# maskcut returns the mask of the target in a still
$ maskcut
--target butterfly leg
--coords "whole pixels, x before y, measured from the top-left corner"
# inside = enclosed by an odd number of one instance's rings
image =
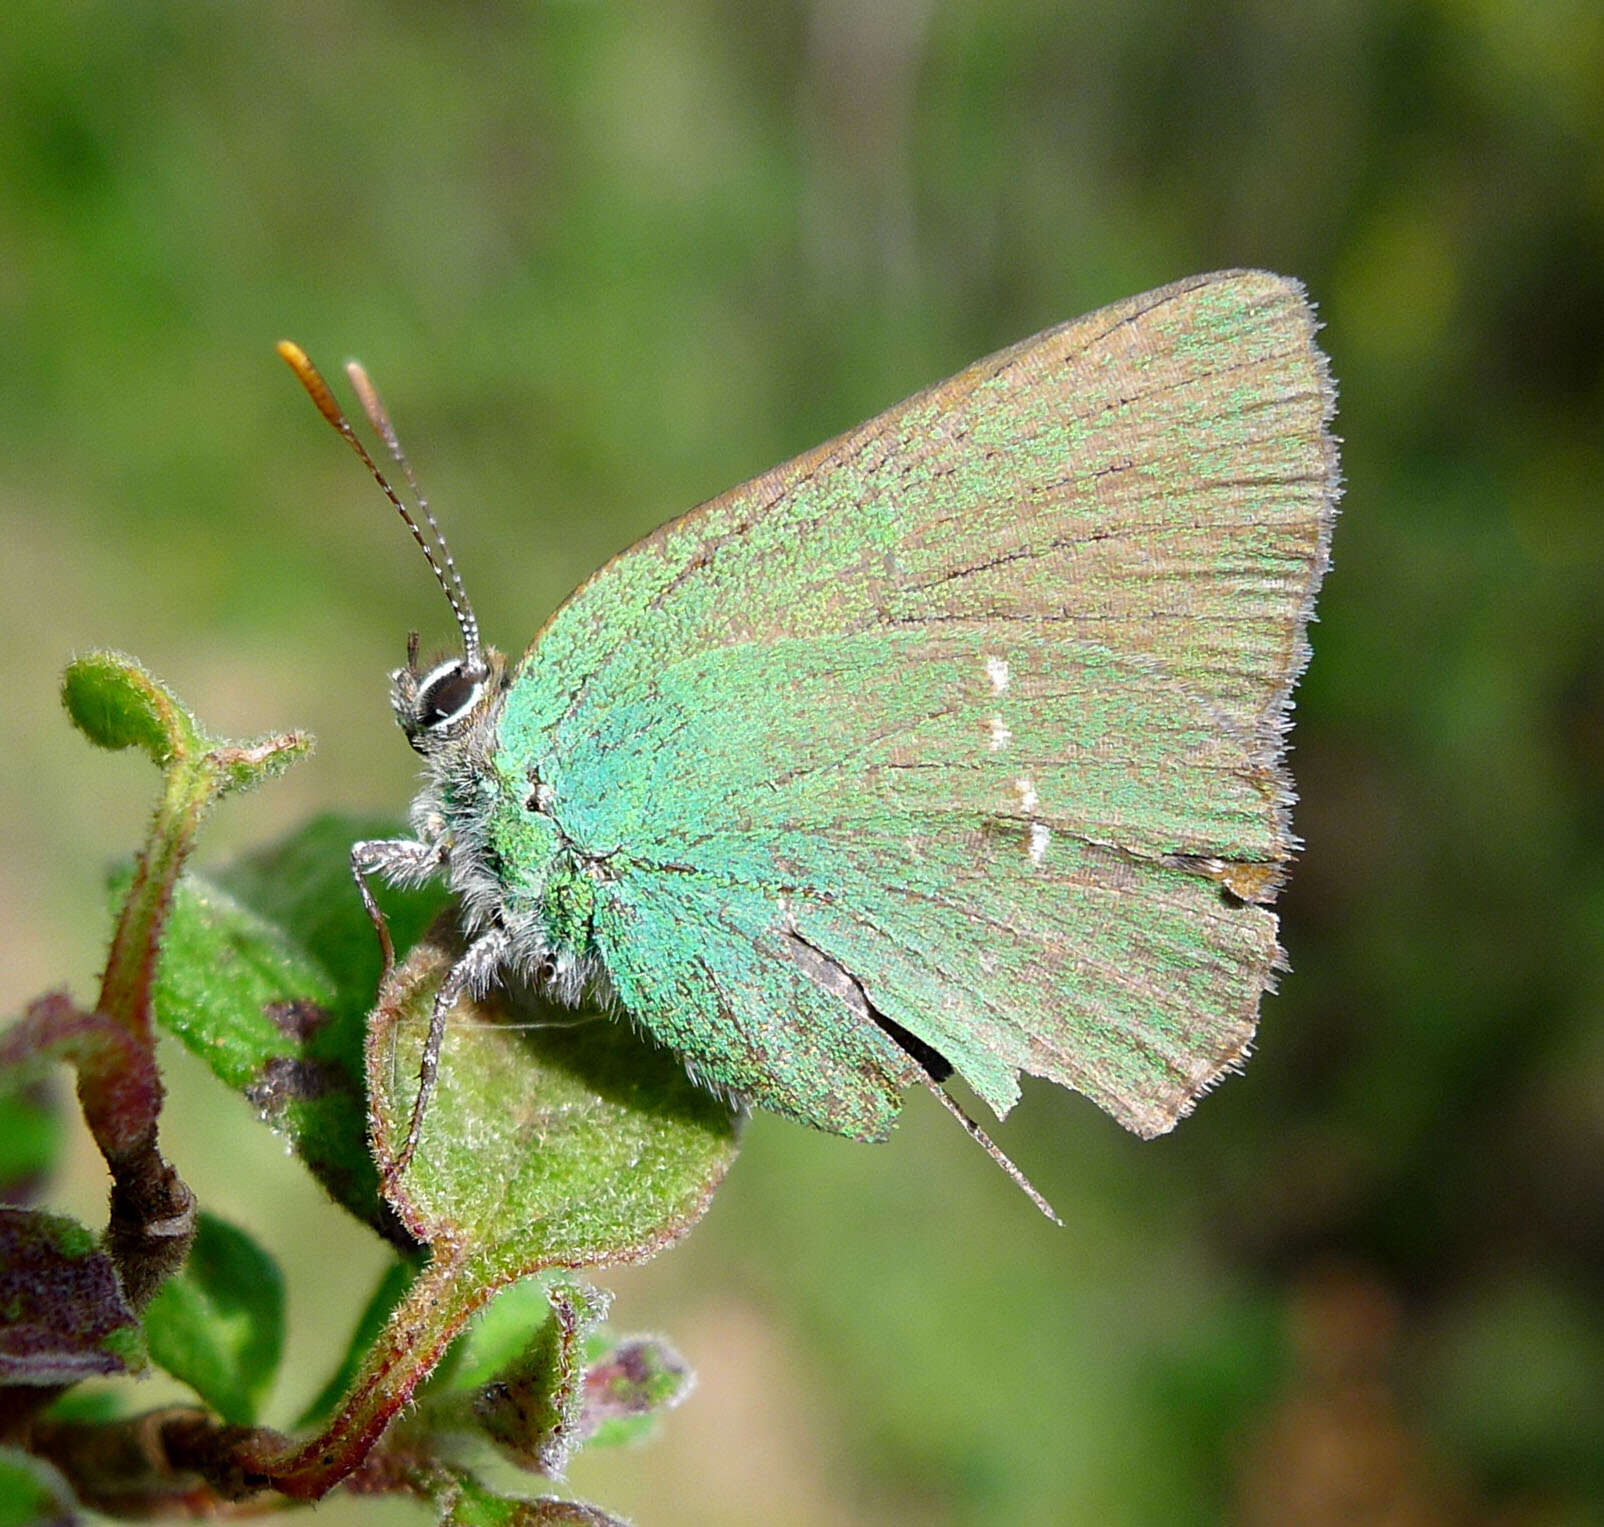
[[[351,869],[365,908],[378,934],[383,956],[382,979],[389,979],[395,964],[394,946],[388,927],[369,886],[367,876],[377,873],[393,884],[416,886],[438,871],[444,862],[444,846],[419,840],[362,840],[353,844],[351,850]]]
[[[447,974],[434,999],[428,1033],[419,1070],[419,1088],[411,1114],[406,1140],[391,1164],[383,1169],[387,1183],[399,1178],[411,1162],[421,1134],[422,1125],[436,1080],[448,1015],[462,995],[480,996],[490,985],[510,953],[511,939],[505,930],[497,926],[475,940]]]

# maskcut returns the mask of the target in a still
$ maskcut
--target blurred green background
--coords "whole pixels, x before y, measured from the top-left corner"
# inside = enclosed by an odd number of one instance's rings
[[[1293,745],[1307,851],[1283,904],[1293,972],[1265,1007],[1258,1056],[1172,1137],[1142,1145],[1079,1099],[1037,1084],[998,1136],[1066,1217],[1051,1228],[927,1100],[875,1151],[760,1118],[708,1221],[671,1255],[614,1279],[622,1324],[669,1331],[701,1372],[701,1387],[647,1451],[581,1457],[575,1488],[646,1523],[1604,1522],[1604,360],[1604,12],[1594,0],[886,3],[189,3],[11,0],[0,28],[0,639],[5,655],[1,1011],[61,982],[89,992],[104,936],[103,867],[135,843],[155,782],[146,763],[92,753],[58,711],[55,677],[75,648],[114,644],[142,657],[221,731],[308,726],[320,751],[278,785],[219,812],[200,857],[213,864],[320,809],[402,811],[414,761],[388,718],[384,682],[413,623],[444,644],[448,614],[413,547],[270,351],[288,333],[329,364],[357,352],[379,382],[452,537],[488,637],[517,651],[581,576],[659,521],[1035,329],[1189,272],[1250,263],[1300,275],[1320,304],[1341,393],[1347,491]],[[202,1198],[278,1250],[291,1279],[291,1359],[270,1420],[285,1423],[320,1384],[383,1259],[231,1098],[175,1053],[166,1142]],[[55,1201],[98,1223],[105,1183],[82,1140]],[[319,1521],[423,1521],[421,1507],[342,1504]]]

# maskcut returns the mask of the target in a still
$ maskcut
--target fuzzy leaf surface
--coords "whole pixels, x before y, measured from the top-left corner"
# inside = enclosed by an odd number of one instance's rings
[[[463,1393],[477,1390],[518,1359],[551,1315],[547,1284],[561,1274],[529,1278],[503,1288],[479,1314],[453,1349],[453,1366],[449,1376],[442,1368],[431,1381],[431,1387],[447,1387]]]
[[[92,1233],[72,1219],[25,1208],[0,1207],[0,1370],[0,1384],[56,1385],[73,1383],[88,1377],[140,1371],[146,1364],[145,1345],[138,1320],[125,1301],[111,1262]]]
[[[316,1497],[353,1468],[436,1368],[468,1323],[500,1287],[539,1271],[644,1260],[685,1233],[699,1218],[737,1151],[736,1117],[728,1106],[690,1082],[679,1060],[597,1013],[572,1012],[497,991],[455,1010],[419,1149],[388,1197],[405,1229],[431,1254],[368,1351],[340,1405],[320,1433],[271,1467],[281,1490]],[[415,1075],[436,991],[462,947],[449,918],[439,920],[391,979],[368,1027],[368,1080],[376,1155],[391,1165],[410,1119]]]
[[[386,1199],[396,1213],[388,1233],[413,1251],[421,1241],[431,1253],[358,1367],[342,1400],[316,1437],[262,1464],[287,1494],[315,1498],[356,1466],[496,1289],[540,1270],[643,1260],[684,1234],[701,1215],[737,1151],[736,1116],[728,1106],[689,1081],[679,1060],[598,1013],[555,1008],[499,991],[456,1012],[418,1154]],[[367,1135],[351,1112],[361,1088],[350,1083],[350,1046],[362,1044],[364,988],[377,969],[372,934],[345,874],[349,843],[362,833],[350,821],[325,820],[204,888],[190,887],[164,977],[162,1018],[277,1121],[339,1199],[383,1230],[386,1218],[368,1202],[375,1176],[366,1138],[382,1163],[391,1164],[411,1113],[415,1075],[435,991],[462,947],[449,914],[437,920],[389,982],[366,1027]],[[405,947],[433,890],[389,905],[396,944]]]
[[[562,1008],[496,990],[477,1003],[459,1003],[445,1038],[436,1092],[424,1121],[419,1149],[392,1196],[395,1208],[415,1238],[450,1250],[451,1258],[494,1286],[544,1268],[590,1266],[646,1259],[685,1233],[703,1212],[737,1151],[737,1117],[727,1105],[690,1081],[678,1057],[641,1039],[628,1025],[591,1010]],[[442,922],[414,949],[370,1025],[368,1071],[374,1136],[381,1159],[393,1161],[408,1127],[434,992],[462,948],[452,928]]]
[[[96,745],[113,751],[137,746],[162,767],[179,754],[199,749],[202,737],[193,717],[169,690],[133,659],[110,651],[94,651],[75,659],[64,672],[61,693],[64,705],[75,725]]]
[[[605,1314],[612,1296],[577,1279],[557,1277],[547,1283],[548,1314],[520,1355],[478,1391],[473,1410],[479,1423],[504,1454],[521,1467],[560,1480],[577,1443],[586,1389],[585,1352],[590,1336]]]

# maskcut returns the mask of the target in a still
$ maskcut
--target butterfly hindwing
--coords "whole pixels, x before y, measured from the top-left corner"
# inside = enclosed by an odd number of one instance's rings
[[[820,962],[775,916],[771,889],[688,868],[675,871],[631,870],[610,885],[598,908],[594,932],[616,994],[635,1020],[686,1058],[694,1074],[718,1088],[819,1128],[863,1139],[883,1139],[899,1110],[902,1090],[919,1077],[913,1062],[852,998],[854,993],[822,984]]]
[[[617,993],[639,1023],[689,1055],[700,1073],[767,1106],[845,1134],[883,1134],[910,1073],[885,1019],[941,1054],[1001,1113],[1014,1101],[1020,1070],[1074,1085],[1142,1134],[1166,1129],[1245,1048],[1279,954],[1269,900],[1292,848],[1281,737],[1329,537],[1336,486],[1329,385],[1300,288],[1279,277],[1241,271],[1187,281],[1036,336],[673,523],[608,565],[560,610],[519,668],[498,732],[509,753],[539,760],[562,831],[583,853],[608,856],[595,922],[597,947]]]
[[[592,852],[627,845],[602,900],[645,901],[665,920],[647,937],[610,936],[603,950],[611,971],[661,958],[677,905],[689,947],[738,948],[737,971],[751,961],[758,929],[803,937],[859,980],[876,1009],[944,1054],[1000,1112],[1015,1098],[1017,1069],[1052,1076],[1096,1097],[1126,1122],[1149,1131],[1197,1082],[1190,1056],[1205,1053],[1216,1070],[1251,1035],[1253,1008],[1275,955],[1274,918],[1260,907],[1226,905],[1215,879],[1165,855],[1216,855],[1233,842],[1268,855],[1274,784],[1236,776],[1242,747],[1220,742],[1207,707],[1144,664],[1072,663],[1069,651],[1015,643],[1009,690],[994,695],[985,652],[948,631],[938,644],[902,640],[889,660],[869,637],[780,645],[755,666],[704,656],[665,669],[652,693],[657,726],[618,706],[595,739],[607,765],[556,775],[557,792],[586,822]],[[1031,747],[1036,716],[1075,714],[1075,736]],[[1132,760],[1127,743],[1135,711],[1151,713],[1148,765]],[[716,909],[742,922],[738,941],[715,936]],[[798,1005],[793,998],[771,1015],[777,1044]],[[1000,745],[990,723],[1000,713],[1015,736]],[[748,997],[755,979],[744,975],[725,989]],[[1221,989],[1242,993],[1226,1020]],[[834,1032],[807,1033],[806,1049]]]

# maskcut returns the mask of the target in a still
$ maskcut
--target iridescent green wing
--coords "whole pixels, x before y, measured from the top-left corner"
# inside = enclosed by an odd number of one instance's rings
[[[1331,387],[1301,288],[1264,272],[1229,272],[1177,283],[1029,339],[669,525],[604,568],[560,610],[522,664],[499,731],[507,756],[538,761],[564,832],[586,852],[611,855],[594,922],[595,943],[625,1008],[715,1082],[819,1127],[860,1136],[883,1134],[914,1071],[882,1019],[941,1053],[1000,1114],[1015,1101],[1020,1070],[1074,1086],[1143,1135],[1165,1131],[1245,1050],[1279,958],[1271,901],[1292,848],[1283,744],[1290,693],[1308,655],[1303,632],[1326,561],[1336,490]]]

